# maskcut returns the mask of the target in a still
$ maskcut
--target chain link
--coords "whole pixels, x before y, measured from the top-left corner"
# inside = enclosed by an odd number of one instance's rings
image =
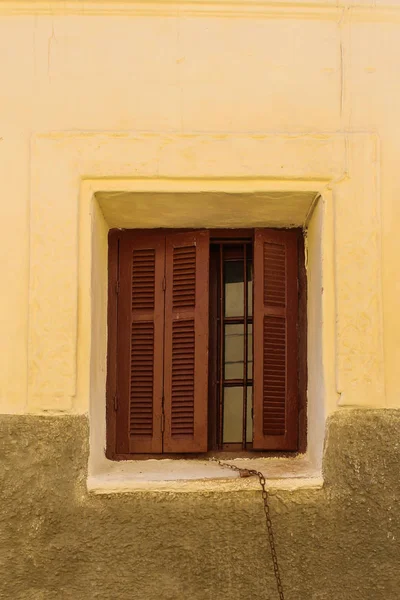
[[[222,461],[215,458],[211,461],[215,462],[224,468],[228,468],[240,474],[240,477],[249,477],[254,476],[258,477],[262,492],[262,496],[264,507],[268,537],[272,560],[279,600],[285,600],[281,579],[275,543],[274,534],[270,513],[269,496],[266,486],[266,481],[264,475],[260,472],[255,470],[242,468],[236,466]]]

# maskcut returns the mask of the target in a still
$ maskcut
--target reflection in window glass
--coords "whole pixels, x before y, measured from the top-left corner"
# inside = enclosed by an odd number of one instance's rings
[[[223,443],[238,443],[242,442],[243,426],[243,387],[225,387],[224,392],[224,404],[223,427]]]
[[[244,272],[243,261],[227,261],[224,266],[225,304],[225,317],[244,317]]]
[[[234,387],[225,387],[224,392],[223,439],[223,443],[241,443],[243,434],[243,386],[236,386]],[[251,444],[253,436],[252,400],[252,387],[248,385],[247,390],[246,442]]]
[[[244,324],[229,324],[225,326],[225,338],[224,342],[225,352],[224,361],[225,359],[224,379],[243,379],[244,375]],[[252,379],[252,326],[251,322],[248,326],[248,345],[247,378]]]
[[[244,324],[229,324],[225,326],[225,373],[224,375],[225,379],[243,379],[244,375]]]

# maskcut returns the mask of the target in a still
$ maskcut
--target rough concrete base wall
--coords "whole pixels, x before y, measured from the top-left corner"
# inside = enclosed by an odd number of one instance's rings
[[[260,494],[256,492],[213,494],[140,494],[117,496],[88,496],[85,487],[87,457],[88,424],[85,417],[0,416],[1,487],[0,536],[0,598],[20,600],[161,600],[260,600],[277,598],[265,528]],[[328,423],[324,469],[325,485],[323,490],[287,492],[277,492],[271,499],[277,546],[287,600],[396,600],[400,597],[400,525],[398,502],[400,491],[400,411],[354,411],[338,412]]]

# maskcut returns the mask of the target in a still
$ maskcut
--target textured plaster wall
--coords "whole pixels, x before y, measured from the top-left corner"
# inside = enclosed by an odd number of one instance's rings
[[[88,496],[85,487],[88,445],[88,424],[85,416],[46,417],[9,415],[0,417],[0,485],[2,492],[0,519],[0,597],[5,599],[32,600],[159,600],[179,600],[189,598],[196,600],[262,600],[277,597],[266,536],[260,491],[186,494],[144,493],[107,496]],[[324,461],[325,486],[321,490],[272,491],[271,510],[286,600],[397,600],[400,583],[398,564],[400,548],[400,524],[398,515],[400,444],[400,411],[349,410],[335,413],[328,422],[326,451]]]

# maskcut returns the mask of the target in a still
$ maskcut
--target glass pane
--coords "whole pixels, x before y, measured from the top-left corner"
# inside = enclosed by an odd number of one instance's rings
[[[225,326],[225,371],[224,375],[225,379],[243,379],[244,375],[244,324],[229,324]]]
[[[224,404],[223,427],[223,443],[238,443],[242,442],[243,416],[243,387],[224,387]]]
[[[229,324],[225,326],[225,356],[224,360],[225,364],[224,373],[224,378],[228,380],[231,379],[244,379],[244,370],[243,366],[244,358],[244,324]],[[251,322],[248,326],[248,367],[247,378],[251,380],[253,375],[252,340],[252,326]]]
[[[253,346],[252,329],[252,325],[250,322],[248,325],[248,353],[247,358],[248,356],[247,371],[247,379],[252,379],[253,375]]]
[[[253,278],[253,266],[251,262],[247,262],[247,270],[248,292],[248,316],[251,316],[253,311]]]
[[[252,442],[253,438],[253,430],[252,407],[252,387],[248,386],[250,387],[247,387],[247,403],[246,410],[247,408],[246,425],[246,441],[247,443]]]
[[[235,316],[238,317],[244,316],[244,278],[243,261],[226,261],[224,265],[225,307],[225,317],[231,317]]]

